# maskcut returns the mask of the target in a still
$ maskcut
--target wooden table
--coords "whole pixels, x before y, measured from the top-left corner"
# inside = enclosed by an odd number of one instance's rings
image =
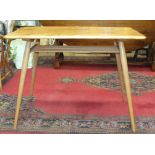
[[[48,39],[52,38],[57,39],[94,39],[97,41],[101,39],[112,40],[114,41],[115,46],[117,46],[119,50],[119,54],[116,56],[119,74],[120,73],[122,72],[122,76],[120,76],[120,78],[124,83],[125,89],[125,93],[127,98],[132,128],[133,133],[136,129],[135,124],[133,109],[131,91],[129,78],[127,61],[126,56],[126,54],[123,40],[130,40],[137,39],[141,40],[146,38],[144,35],[138,32],[131,28],[127,27],[89,27],[69,26],[70,27],[64,26],[59,26],[61,27],[55,26],[51,26],[53,27],[33,27],[23,28],[9,34],[4,37],[7,39],[22,39],[27,40],[24,56],[21,74],[18,93],[15,118],[14,125],[14,129],[16,129],[18,120],[21,103],[23,92],[25,79],[27,70],[28,60],[29,58],[31,41],[44,38]]]

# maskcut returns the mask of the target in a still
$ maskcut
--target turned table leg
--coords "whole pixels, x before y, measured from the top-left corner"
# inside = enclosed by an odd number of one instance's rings
[[[134,115],[133,108],[132,98],[131,89],[129,77],[128,70],[127,59],[125,50],[124,45],[125,44],[121,41],[119,41],[118,44],[120,52],[121,63],[122,65],[123,74],[125,85],[126,92],[128,104],[128,107],[130,115],[131,123],[132,131],[135,132],[136,130]]]
[[[56,52],[55,55],[54,63],[52,64],[54,64],[54,68],[57,69],[59,69],[64,59],[64,55],[65,54]]]
[[[8,61],[5,59],[4,60],[5,64],[8,69],[10,72],[13,77],[13,72]]]
[[[64,55],[63,52],[57,52],[56,51],[54,60],[53,65],[55,69],[60,69],[60,67],[64,59]],[[57,40],[55,44],[61,46],[63,46],[63,42],[59,40]]]
[[[23,58],[23,61],[21,73],[19,86],[18,93],[16,108],[15,116],[14,125],[14,129],[18,128],[17,127],[17,125],[19,114],[21,104],[23,92],[25,79],[27,71],[27,67],[30,53],[30,47],[31,43],[29,40],[26,44],[25,50]]]
[[[56,52],[55,55],[55,56],[54,60],[53,65],[55,69],[59,69],[60,67],[60,60],[59,56],[60,58],[60,53]]]

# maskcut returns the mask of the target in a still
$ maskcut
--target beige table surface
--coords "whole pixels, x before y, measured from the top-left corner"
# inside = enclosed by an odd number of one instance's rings
[[[121,39],[144,39],[146,38],[144,35],[129,27],[88,27],[70,26],[51,26],[47,27],[42,26],[38,27],[27,27],[19,29],[5,36],[6,39],[19,39],[17,38],[26,39],[41,39],[43,38],[48,39],[52,38],[59,39]]]

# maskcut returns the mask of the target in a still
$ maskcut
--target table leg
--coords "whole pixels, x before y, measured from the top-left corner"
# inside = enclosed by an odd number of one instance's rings
[[[30,53],[30,47],[31,43],[29,40],[26,44],[25,50],[23,58],[23,62],[22,67],[19,86],[17,101],[16,108],[16,110],[14,124],[14,129],[18,128],[17,127],[17,125],[19,114],[21,104],[23,92],[25,79],[27,71],[27,67]]]
[[[35,79],[36,75],[36,71],[38,59],[39,53],[38,52],[34,52],[33,63],[32,76],[31,86],[30,89],[30,95],[32,98],[34,90]]]
[[[55,55],[55,56],[54,60],[53,65],[55,69],[60,69],[61,62],[60,61],[60,53],[56,52]]]
[[[60,69],[60,67],[64,59],[64,55],[63,52],[57,52],[56,51],[54,60],[53,65],[55,69]],[[60,40],[56,40],[55,45],[58,45],[61,46],[59,45],[63,46],[63,42]]]
[[[120,83],[122,93],[123,101],[126,102],[126,94],[124,82],[124,77],[123,76],[121,63],[120,54],[115,54],[116,58],[117,65],[118,75],[118,76]]]
[[[134,133],[136,130],[136,129],[134,117],[133,108],[132,101],[131,90],[129,77],[128,70],[127,59],[125,50],[124,43],[121,41],[119,41],[118,44],[120,51],[120,55],[122,67],[124,80],[125,84],[126,93],[128,102],[128,106],[130,115],[132,130]]]
[[[5,57],[4,60],[6,66],[10,72],[13,77],[13,72],[10,66],[8,61],[7,61]]]

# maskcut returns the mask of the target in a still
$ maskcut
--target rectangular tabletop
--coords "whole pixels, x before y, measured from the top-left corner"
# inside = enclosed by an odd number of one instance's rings
[[[48,39],[52,38],[55,39],[121,39],[144,39],[146,38],[144,35],[129,27],[90,27],[70,26],[50,26],[46,27],[42,26],[37,26],[39,27],[27,27],[19,29],[5,36],[6,39],[20,39],[18,38],[25,39],[43,39],[41,38]]]

